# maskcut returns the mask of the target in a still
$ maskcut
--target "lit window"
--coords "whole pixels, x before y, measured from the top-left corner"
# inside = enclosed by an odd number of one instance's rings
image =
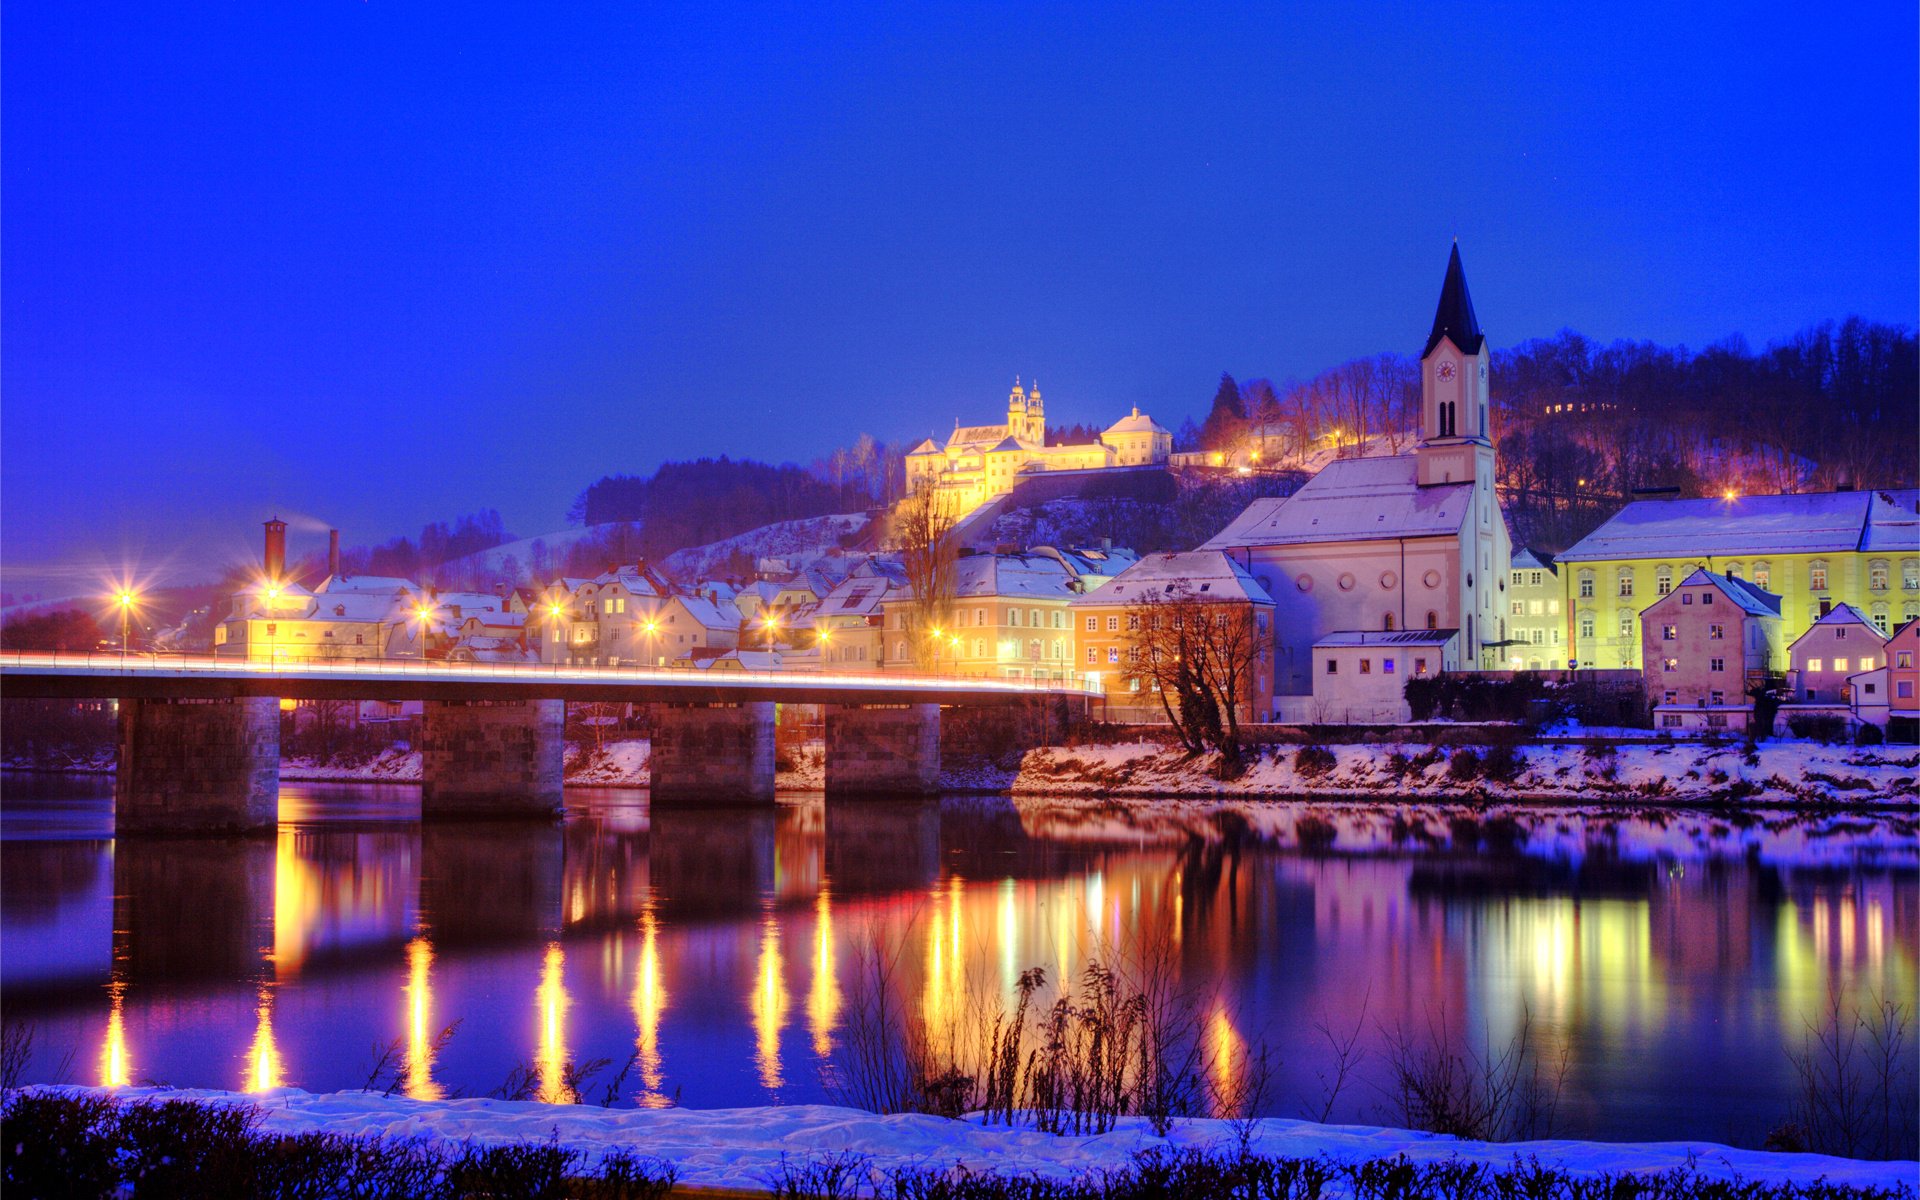
[[[1713,624],[1709,626],[1709,640],[1724,640],[1724,626],[1719,624]]]
[[[1662,641],[1672,641],[1677,639],[1677,626],[1671,623],[1662,625]]]
[[[1869,585],[1872,590],[1879,591],[1887,590],[1889,583],[1888,565],[1884,562],[1876,562],[1870,565],[1869,576]]]
[[[1838,657],[1833,660],[1833,671],[1843,673],[1849,671],[1849,659],[1844,657]]]
[[[1673,658],[1667,658],[1663,660],[1663,670],[1668,673],[1677,672],[1678,668],[1678,660]]]
[[[1362,657],[1359,661],[1359,673],[1363,675],[1371,674],[1371,659]]]
[[[1396,666],[1394,658],[1385,658],[1383,661],[1383,673],[1389,675],[1395,674]]]
[[[1817,562],[1809,566],[1809,585],[1812,590],[1819,591],[1826,590],[1828,586],[1828,576],[1827,565],[1823,562]]]

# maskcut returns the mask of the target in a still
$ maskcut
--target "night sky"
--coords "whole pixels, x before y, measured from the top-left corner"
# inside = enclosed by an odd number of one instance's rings
[[[491,505],[523,536],[549,531],[592,478],[707,453],[805,462],[866,430],[888,441],[1000,417],[1014,374],[1040,380],[1053,421],[1109,422],[1137,403],[1170,427],[1203,410],[1220,372],[1286,379],[1380,350],[1418,352],[1456,235],[1482,322],[1498,347],[1572,327],[1591,336],[1705,344],[1737,330],[1759,344],[1848,313],[1912,325],[1920,292],[1914,7],[1598,6],[1567,16],[1536,6],[1129,7],[1116,13],[1039,4],[772,8],[426,4],[379,0],[133,6],[21,0],[8,4],[0,76],[0,557],[11,590],[120,563],[178,578],[257,550],[259,521],[275,512],[295,522],[296,552],[329,523],[363,543]]]

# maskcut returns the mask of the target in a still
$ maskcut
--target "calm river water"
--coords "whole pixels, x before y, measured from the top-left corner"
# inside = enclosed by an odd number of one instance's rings
[[[954,1026],[1030,967],[1076,976],[1090,956],[1146,937],[1165,949],[1201,1002],[1210,1057],[1227,1065],[1263,1041],[1279,1061],[1267,1106],[1282,1116],[1314,1109],[1333,1061],[1322,1026],[1357,1034],[1358,1066],[1332,1118],[1391,1124],[1386,1045],[1391,1031],[1446,1028],[1500,1046],[1528,1019],[1542,1061],[1567,1063],[1557,1132],[1610,1139],[1701,1137],[1755,1145],[1785,1113],[1793,1079],[1786,1051],[1836,991],[1849,1004],[1876,993],[1914,1005],[1920,893],[1912,819],[1855,815],[1803,823],[1778,812],[1735,823],[1701,813],[1512,810],[1508,820],[1438,808],[1341,807],[1286,804],[1056,803],[984,798],[893,804],[783,800],[775,813],[651,812],[640,791],[572,789],[563,827],[420,826],[412,788],[287,783],[278,838],[117,842],[111,836],[111,780],[7,774],[0,817],[0,1006],[35,1032],[31,1079],[235,1088],[362,1086],[387,1045],[400,1092],[422,1097],[493,1093],[519,1068],[552,1093],[567,1062],[632,1062],[623,1102],[703,1106],[819,1102],[870,946],[893,957],[897,984],[936,1028]]]

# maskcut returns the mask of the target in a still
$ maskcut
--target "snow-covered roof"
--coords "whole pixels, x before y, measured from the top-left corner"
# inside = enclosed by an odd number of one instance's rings
[[[1165,434],[1171,436],[1171,431],[1157,424],[1151,417],[1141,413],[1136,405],[1130,415],[1119,420],[1104,431],[1109,434],[1146,433]]]
[[[1417,646],[1426,645],[1443,646],[1457,636],[1459,630],[1452,628],[1384,631],[1368,630],[1332,631],[1314,642],[1314,648],[1368,647],[1373,646]]]
[[[1537,554],[1529,548],[1523,547],[1513,554],[1511,560],[1511,569],[1540,569],[1552,572],[1557,570],[1551,562],[1545,561]]]
[[[436,591],[431,598],[437,606],[460,609],[462,617],[478,612],[501,612],[507,607],[507,602],[501,597],[492,593],[480,592]]]
[[[1778,618],[1781,614],[1781,597],[1765,590],[1745,580],[1696,568],[1671,592],[1648,606],[1648,610],[1681,602],[1675,599],[1686,586],[1713,585],[1744,611],[1757,616]]]
[[[1861,491],[1687,499],[1638,500],[1632,502],[1558,558],[1562,562],[1855,551],[1868,548],[1912,551],[1920,547],[1920,515],[1912,511],[1920,492],[1911,489],[1887,493]]]
[[[1422,487],[1416,482],[1416,460],[1413,454],[1338,460],[1325,467],[1290,497],[1255,500],[1221,532],[1203,544],[1202,549],[1382,539],[1456,534],[1466,519],[1472,495],[1473,483],[1444,484]]]
[[[931,455],[938,455],[942,453],[941,449],[934,442],[930,437],[923,440],[907,452],[907,457]]]
[[[856,574],[835,587],[815,606],[814,615],[821,618],[840,616],[866,615],[878,610],[879,605],[895,591],[904,586],[904,578],[897,579],[885,574]]]
[[[522,628],[526,623],[528,614],[502,611],[473,613],[466,616],[464,623],[478,622],[483,628]]]
[[[344,592],[376,593],[413,592],[420,590],[412,580],[398,577],[370,576],[356,576],[343,574],[338,576],[330,576],[315,587],[315,594],[330,594]]]
[[[1814,621],[1793,643],[1793,647],[1797,647],[1801,641],[1820,631],[1831,630],[1838,627],[1862,626],[1877,642],[1886,640],[1877,626],[1873,625],[1867,616],[1854,606],[1847,603],[1840,603]]]
[[[1221,550],[1150,553],[1101,586],[1072,600],[1075,605],[1108,605],[1155,601],[1177,587],[1185,598],[1197,600],[1247,601],[1271,605],[1271,597],[1238,562]]]
[[[989,448],[989,452],[1018,452],[1025,448],[1021,443],[1011,436],[1006,436]]]
[[[1008,430],[1006,425],[987,425],[989,426],[956,427],[948,442],[948,446],[982,444],[992,445],[1008,437]]]
[[[739,628],[741,621],[740,610],[730,601],[712,602],[700,597],[677,596],[674,601],[682,606],[697,623],[708,629],[733,631]]]
[[[304,615],[309,619],[342,621],[389,622],[405,620],[409,612],[398,594],[346,592],[337,591],[316,596]]]
[[[980,597],[1023,597],[1065,599],[1072,595],[1073,574],[1059,560],[1045,556],[1018,554],[981,554],[961,557],[955,564],[954,597],[968,599]]]

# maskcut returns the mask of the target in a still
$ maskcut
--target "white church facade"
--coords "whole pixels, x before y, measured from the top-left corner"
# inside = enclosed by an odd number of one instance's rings
[[[1489,667],[1504,639],[1511,541],[1496,495],[1489,403],[1488,348],[1473,310],[1456,244],[1450,259],[1435,320],[1421,360],[1422,426],[1416,448],[1409,454],[1337,460],[1288,497],[1255,501],[1202,548],[1229,551],[1258,580],[1275,602],[1275,709],[1280,720],[1404,720],[1404,710],[1347,712],[1348,677],[1316,674],[1314,648],[1335,635],[1403,630],[1456,631],[1457,662],[1469,669]]]
[[[965,427],[958,424],[943,445],[928,438],[909,451],[904,462],[909,491],[931,486],[955,513],[965,513],[994,498],[1011,492],[1022,476],[1036,472],[1164,465],[1172,454],[1172,433],[1135,408],[1131,414],[1105,429],[1094,443],[1047,445],[1044,402],[1037,384],[1029,391],[1017,379],[1009,397],[1006,424]]]

